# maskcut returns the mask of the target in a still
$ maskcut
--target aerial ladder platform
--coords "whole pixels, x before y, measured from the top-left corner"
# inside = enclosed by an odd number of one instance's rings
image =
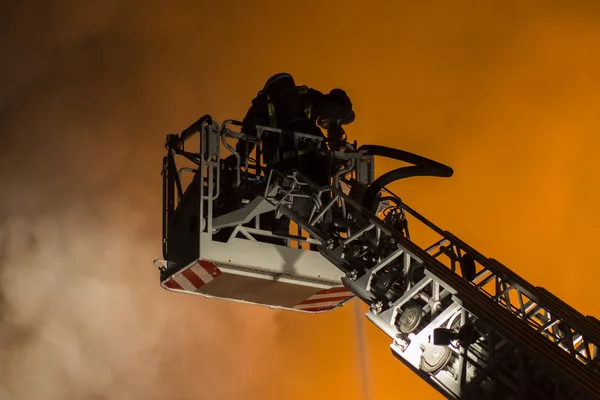
[[[600,399],[600,320],[582,314],[545,289],[531,284],[497,260],[484,255],[453,234],[435,225],[386,188],[396,180],[419,176],[451,177],[452,168],[412,153],[377,145],[346,144],[342,149],[330,150],[322,137],[259,126],[254,137],[240,131],[241,123],[231,119],[220,125],[207,114],[183,132],[167,136],[163,170],[163,259],[154,261],[160,272],[160,285],[166,290],[305,313],[330,312],[355,298],[369,306],[366,318],[391,338],[391,354],[448,399],[514,400],[520,399],[583,400]],[[328,185],[319,186],[299,170],[266,170],[261,160],[261,140],[267,136],[292,139],[297,149],[313,146],[315,155],[329,160]],[[375,156],[389,157],[410,164],[374,178]],[[277,235],[263,225],[277,218],[290,218],[293,233]],[[237,168],[225,169],[220,149],[225,148],[237,159]],[[239,140],[256,145],[252,154],[238,154],[233,145]],[[189,151],[191,137],[198,139],[197,147]],[[191,167],[177,167],[184,158]]]

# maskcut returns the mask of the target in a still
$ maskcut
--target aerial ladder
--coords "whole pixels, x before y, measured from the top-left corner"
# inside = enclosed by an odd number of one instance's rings
[[[514,400],[520,399],[585,400],[600,399],[600,322],[594,316],[585,316],[543,288],[531,284],[494,258],[487,257],[450,232],[438,227],[386,188],[392,181],[417,176],[451,177],[452,168],[420,156],[388,147],[346,143],[345,148],[333,150],[323,146],[323,137],[259,126],[254,137],[240,131],[241,123],[231,119],[220,125],[207,114],[183,132],[167,136],[163,170],[163,259],[154,261],[160,272],[160,285],[167,290],[306,313],[319,313],[333,310],[356,298],[369,306],[366,318],[391,338],[391,354],[448,399]],[[319,186],[297,170],[266,170],[261,161],[261,140],[266,137],[291,138],[297,149],[312,145],[315,152],[331,161],[334,173],[328,173],[329,185]],[[290,218],[297,233],[277,236],[260,225],[269,213],[276,218]],[[389,157],[412,165],[396,169],[374,179],[375,156]],[[237,169],[224,169],[221,148],[226,148],[237,159]],[[252,154],[239,154],[232,144],[239,140],[256,144]],[[198,147],[188,151],[191,138],[198,138]],[[186,159],[191,167],[177,167],[178,159]],[[311,207],[298,207],[299,199]],[[189,184],[184,185],[185,175],[191,176]]]

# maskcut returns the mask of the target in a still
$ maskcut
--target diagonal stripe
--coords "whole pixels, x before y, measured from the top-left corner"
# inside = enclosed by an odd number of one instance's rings
[[[168,279],[164,284],[167,288],[177,290],[183,290],[183,289],[175,280],[171,279]]]
[[[349,289],[344,286],[340,287],[337,287],[324,290],[318,293],[319,294],[341,293],[348,292],[352,293],[351,292]]]
[[[343,298],[352,297],[355,295],[351,292],[345,292],[347,293],[339,292],[341,293],[337,293],[317,294],[312,296],[307,299],[310,300],[323,299],[334,298]]]
[[[194,264],[191,268],[196,275],[202,280],[202,285],[206,283],[208,283],[214,279],[212,275],[208,272],[201,266],[197,264]]]
[[[183,271],[182,272],[181,274],[187,278],[193,286],[197,289],[201,287],[205,284],[205,281],[192,270],[193,267],[187,269]]]
[[[218,268],[215,263],[212,262],[207,260],[199,260],[199,263],[202,268],[206,270],[209,274],[215,278],[222,274],[222,273]]]
[[[174,280],[180,285],[183,290],[190,291],[195,291],[196,287],[183,275],[179,273],[177,273],[171,278]]]

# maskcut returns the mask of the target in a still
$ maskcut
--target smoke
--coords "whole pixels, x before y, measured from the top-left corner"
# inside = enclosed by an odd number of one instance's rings
[[[166,23],[150,23],[154,14],[169,20],[170,9],[158,11],[157,6],[145,1],[140,9],[127,5],[43,1],[6,4],[0,23],[0,49],[4,61],[0,66],[0,291],[0,399],[99,399],[225,399],[252,398],[261,387],[261,378],[278,365],[270,347],[277,337],[276,312],[168,293],[160,289],[152,260],[160,257],[160,164],[164,135],[185,127],[210,101],[189,95],[207,84],[198,81],[205,71],[201,68],[178,67],[168,57],[190,33],[186,25],[172,33]],[[253,370],[259,362],[261,371]]]
[[[481,4],[466,0],[449,6],[442,2],[384,4],[367,7],[361,2],[303,2],[283,9],[266,1],[236,2],[84,2],[30,0],[3,4],[0,26],[0,399],[251,399],[268,386],[274,398],[337,397],[359,396],[356,386],[355,327],[348,309],[316,318],[285,315],[266,310],[172,294],[160,290],[151,260],[160,256],[160,168],[165,134],[184,128],[207,111],[219,120],[243,115],[251,97],[271,73],[289,70],[300,82],[325,90],[340,86],[350,94],[358,119],[347,131],[351,139],[402,148],[448,163],[457,170],[453,179],[404,181],[396,192],[441,226],[447,227],[480,250],[499,259],[536,284],[544,285],[571,304],[596,315],[593,279],[581,280],[581,275],[597,276],[586,251],[573,253],[572,248],[593,248],[597,226],[595,178],[598,121],[594,107],[599,101],[598,3],[586,0],[564,3],[548,1]],[[389,354],[389,339],[367,324],[373,397],[391,397],[399,390],[388,382],[390,376],[402,384],[402,395],[439,396]],[[274,342],[292,361],[284,365],[276,358]],[[378,173],[393,166],[378,162]],[[274,370],[275,383],[265,381]],[[296,392],[282,394],[281,385]],[[271,398],[268,389],[259,398]]]

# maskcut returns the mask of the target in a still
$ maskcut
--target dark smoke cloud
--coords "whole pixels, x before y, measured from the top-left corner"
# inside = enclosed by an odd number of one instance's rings
[[[546,286],[582,312],[597,314],[596,270],[586,249],[595,246],[599,195],[593,184],[597,170],[599,81],[599,2],[591,0],[514,2],[382,2],[367,7],[360,1],[257,1],[87,2],[29,0],[3,4],[0,29],[0,399],[279,399],[358,398],[351,308],[319,317],[300,317],[264,310],[160,292],[151,260],[160,255],[160,165],[165,134],[175,132],[208,111],[218,120],[242,115],[252,96],[271,72],[290,71],[302,82],[326,90],[338,86],[348,90],[357,110],[357,121],[347,132],[356,140],[403,148],[450,164],[457,171],[451,180],[424,179],[400,183],[396,191],[420,211],[488,255],[496,257],[534,283]],[[436,393],[389,354],[389,339],[367,322],[373,398],[388,398],[400,392],[406,397],[439,398]],[[287,355],[285,364],[277,358],[274,344]],[[393,166],[381,162],[378,173]]]
[[[171,33],[166,22],[151,22],[153,15],[169,20],[171,11],[158,12],[154,3],[120,5],[116,2],[80,3],[62,1],[7,3],[0,21],[0,88],[0,313],[0,398],[9,400],[100,399],[224,399],[253,398],[270,367],[252,371],[257,362],[276,368],[277,360],[270,350],[277,336],[276,313],[166,293],[160,289],[151,259],[160,257],[160,163],[164,135],[186,126],[207,101],[191,97],[192,90],[201,90],[205,84],[198,82],[201,67],[188,79],[189,66],[178,67],[169,57],[188,32],[183,28]]]

